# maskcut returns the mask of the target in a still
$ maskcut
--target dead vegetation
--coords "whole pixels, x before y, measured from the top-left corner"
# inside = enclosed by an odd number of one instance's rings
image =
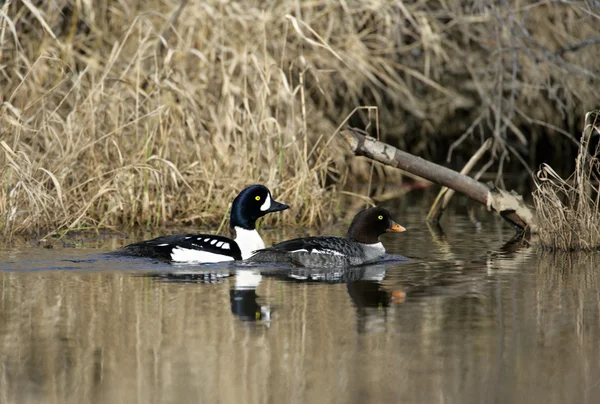
[[[293,211],[267,220],[311,225],[329,217],[335,205],[335,192],[329,192],[348,177],[344,146],[337,143],[336,128],[357,105],[377,105],[382,137],[425,157],[447,152],[436,148],[440,136],[455,142],[452,148],[478,146],[481,138],[493,136],[499,174],[508,155],[526,161],[539,133],[550,131],[567,136],[579,118],[573,111],[591,108],[596,99],[589,88],[598,84],[598,14],[583,4],[563,1],[526,4],[488,0],[431,2],[378,0],[370,2],[237,2],[162,0],[118,2],[105,0],[5,1],[0,21],[0,234],[54,231],[93,227],[222,223],[229,202],[248,183],[263,182],[272,189],[277,198],[293,206]],[[359,181],[370,177],[365,162],[352,162],[350,168]],[[359,112],[354,119],[369,120],[368,113]]]
[[[568,179],[563,179],[548,165],[544,164],[537,173],[536,190],[533,195],[537,213],[537,220],[539,228],[539,244],[543,247],[551,250],[574,251],[585,251],[598,250],[600,245],[600,149],[597,145],[591,153],[589,149],[592,136],[600,134],[600,114],[596,111],[587,114],[585,127],[581,136],[579,154],[577,159],[575,172]]]
[[[162,34],[171,21],[169,11],[177,9],[175,2],[151,2],[154,7],[140,3],[127,10],[122,3],[102,2],[100,8],[79,2],[61,2],[65,8],[17,2],[3,7],[10,19],[3,19],[4,68],[3,87],[7,90],[2,109],[0,210],[3,214],[0,232],[7,234],[29,231],[63,230],[107,226],[157,226],[183,222],[188,224],[219,223],[227,214],[228,205],[239,190],[256,181],[269,186],[276,197],[294,207],[294,222],[310,225],[330,215],[333,200],[324,187],[327,175],[336,175],[330,153],[325,153],[326,137],[334,129],[327,121],[318,119],[318,111],[305,111],[305,84],[287,81],[304,76],[300,66],[283,65],[282,54],[269,52],[269,20],[259,24],[250,23],[261,15],[258,9],[246,10],[234,5],[221,10],[198,4],[191,5],[167,41]],[[283,215],[272,215],[271,221],[282,220]],[[316,121],[308,133],[308,121]]]

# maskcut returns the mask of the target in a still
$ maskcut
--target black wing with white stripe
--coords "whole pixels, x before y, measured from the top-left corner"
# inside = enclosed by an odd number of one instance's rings
[[[217,255],[222,255],[231,259],[238,260],[242,259],[240,248],[235,241],[227,237],[217,235],[199,234],[187,234],[183,235],[174,235],[157,237],[157,238],[128,245],[117,252],[124,255],[150,257],[159,259],[172,260],[174,250],[183,251],[181,250],[204,252]]]

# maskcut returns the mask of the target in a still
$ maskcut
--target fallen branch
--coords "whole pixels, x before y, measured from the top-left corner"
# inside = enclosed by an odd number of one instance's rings
[[[405,152],[368,136],[365,132],[355,128],[348,128],[341,131],[342,135],[356,155],[367,157],[387,165],[401,169],[456,191],[487,206],[489,210],[493,209],[501,214],[503,218],[521,231],[537,232],[537,226],[534,211],[523,202],[523,198],[518,194],[498,189],[480,182],[470,177]]]

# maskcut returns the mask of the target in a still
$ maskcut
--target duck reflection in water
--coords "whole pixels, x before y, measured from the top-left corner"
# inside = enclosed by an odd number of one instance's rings
[[[384,288],[381,282],[385,277],[385,267],[382,265],[373,265],[366,269],[364,275],[360,280],[347,283],[347,291],[356,309],[357,332],[361,334],[368,333],[377,333],[385,331],[389,314],[395,310],[395,305],[404,302],[406,294],[402,291],[390,291]]]
[[[231,286],[229,291],[231,313],[242,321],[255,322],[260,322],[269,327],[271,318],[271,306],[259,304],[260,296],[256,294],[256,289],[260,282],[262,277],[259,271],[254,269],[242,269],[240,270],[216,270],[212,271],[208,270],[178,271],[154,274],[148,274],[147,276],[153,279],[163,282],[171,282],[191,284],[222,284],[228,281]]]
[[[200,284],[221,284],[227,281],[230,285],[229,291],[230,309],[233,315],[243,322],[258,322],[270,328],[272,307],[261,303],[262,298],[257,293],[257,288],[264,277],[273,278],[281,281],[292,282],[302,282],[334,284],[346,283],[346,288],[356,310],[357,320],[357,332],[362,333],[368,333],[379,332],[385,329],[389,310],[393,310],[396,303],[403,303],[405,295],[403,291],[390,291],[381,284],[386,275],[386,264],[374,264],[360,267],[333,269],[280,268],[236,267],[231,267],[227,270],[176,271],[168,273],[152,274],[148,276],[163,282],[176,282]]]
[[[259,297],[256,292],[256,290],[262,278],[261,273],[257,270],[244,270],[235,270],[235,280],[229,292],[230,298],[231,310],[233,314],[243,321],[259,321],[263,322],[268,326],[270,325],[271,315],[271,308],[267,305],[263,306],[259,304]]]
[[[404,291],[398,290],[390,291],[381,284],[386,275],[386,264],[374,264],[360,267],[336,269],[328,269],[320,270],[300,268],[290,269],[276,273],[269,274],[285,281],[322,283],[335,284],[346,283],[348,293],[356,309],[357,333],[376,333],[384,331],[390,311],[394,310],[396,305],[405,301],[406,295]]]

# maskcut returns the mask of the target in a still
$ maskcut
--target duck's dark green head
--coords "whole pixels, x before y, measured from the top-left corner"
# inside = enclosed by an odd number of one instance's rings
[[[256,220],[270,212],[282,211],[290,207],[273,199],[268,188],[262,185],[253,185],[246,188],[234,199],[231,210],[230,223],[230,228],[241,227],[248,230],[254,230]]]

